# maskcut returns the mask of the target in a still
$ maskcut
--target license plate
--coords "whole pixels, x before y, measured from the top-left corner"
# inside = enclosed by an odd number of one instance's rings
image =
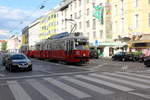
[[[19,65],[20,68],[27,68],[29,66],[25,65]]]

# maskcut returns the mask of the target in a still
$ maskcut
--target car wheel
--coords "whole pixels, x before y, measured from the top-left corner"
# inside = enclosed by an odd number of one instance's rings
[[[28,71],[32,71],[32,67],[28,69]]]
[[[150,63],[149,65],[147,62],[146,67],[150,67]]]
[[[122,58],[123,63],[125,60],[125,58]]]
[[[9,71],[12,72],[13,72],[13,70],[10,64],[9,67]]]

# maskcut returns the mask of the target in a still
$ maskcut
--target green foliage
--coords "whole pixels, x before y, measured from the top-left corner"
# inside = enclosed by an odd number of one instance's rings
[[[5,51],[7,47],[7,42],[3,42],[1,48],[1,50]]]
[[[141,51],[138,51],[131,53],[135,55],[135,56],[139,56],[143,54],[142,53]]]

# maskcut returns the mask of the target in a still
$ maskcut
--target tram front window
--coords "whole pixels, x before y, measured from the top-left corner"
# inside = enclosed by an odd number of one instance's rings
[[[85,50],[89,49],[88,42],[87,40],[83,39],[84,40],[80,39],[76,39],[75,42],[75,48],[78,49]]]

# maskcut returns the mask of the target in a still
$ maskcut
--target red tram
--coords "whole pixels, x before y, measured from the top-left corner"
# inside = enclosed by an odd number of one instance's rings
[[[67,63],[71,63],[69,62],[83,64],[88,62],[89,60],[89,48],[88,41],[87,37],[82,36],[79,32],[74,33],[70,34],[67,32],[65,32],[60,34],[55,35],[50,38],[36,44],[35,49],[36,50],[28,50],[26,53],[27,56],[41,59],[45,59],[54,60],[63,61]]]

